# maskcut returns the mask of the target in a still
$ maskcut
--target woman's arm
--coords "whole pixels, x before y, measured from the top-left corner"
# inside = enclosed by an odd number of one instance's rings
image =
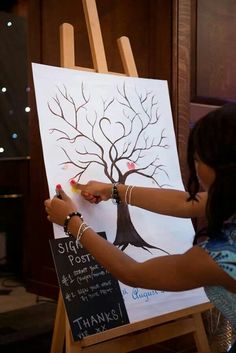
[[[185,254],[162,256],[148,260],[142,263],[136,261],[97,234],[91,229],[87,229],[83,234],[80,240],[81,244],[88,250],[90,254],[116,278],[126,284],[135,287],[150,289],[173,291],[178,291],[191,289],[207,285],[221,285],[229,288],[235,285],[232,278],[220,268],[204,250],[197,246],[190,249]],[[70,198],[61,190],[62,199],[52,198],[54,199],[45,201],[45,207],[48,214],[48,219],[52,222],[63,225],[66,217],[69,213],[73,212],[77,209]],[[68,228],[75,238],[82,221],[79,217],[74,217],[70,219]]]
[[[197,246],[193,247],[184,254],[161,256],[150,259],[141,263],[134,260],[112,244],[96,234],[89,228],[80,240],[82,244],[96,260],[99,263],[111,273],[116,278],[122,282],[132,287],[169,291],[182,291],[207,286],[223,286],[230,290],[233,288],[236,289],[235,281],[215,263],[205,250]]]
[[[148,210],[153,212],[177,217],[188,218],[201,217],[205,216],[205,212],[207,197],[207,192],[201,192],[197,194],[197,201],[187,201],[189,197],[188,192],[178,190],[157,188],[137,187],[129,188],[128,193],[127,191],[128,185],[118,184],[117,189],[122,202],[127,202],[134,206]],[[112,194],[112,184],[93,181],[89,181],[86,185],[82,184],[74,184],[74,188],[81,190],[81,195],[87,200],[92,203],[97,203],[100,201],[110,199]]]

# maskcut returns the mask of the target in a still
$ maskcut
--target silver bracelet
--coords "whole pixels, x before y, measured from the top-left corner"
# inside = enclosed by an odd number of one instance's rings
[[[132,193],[134,186],[131,186],[129,193],[129,197],[128,204],[131,205],[131,201]]]
[[[132,186],[130,185],[128,185],[125,192],[125,204],[128,204],[128,195],[129,191]]]
[[[76,242],[78,245],[78,243],[80,244],[81,237],[82,237],[84,233],[87,229],[92,228],[85,223],[86,222],[82,222],[80,226],[79,227],[76,238]]]

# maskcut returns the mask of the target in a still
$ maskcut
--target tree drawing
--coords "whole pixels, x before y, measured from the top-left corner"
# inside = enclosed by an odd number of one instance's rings
[[[73,166],[77,172],[72,178],[79,182],[81,178],[89,169],[92,165],[103,169],[104,174],[111,183],[118,182],[125,185],[128,178],[135,174],[142,177],[148,178],[159,187],[163,187],[158,180],[161,173],[168,180],[168,174],[164,166],[159,160],[158,151],[169,147],[166,141],[165,130],[159,131],[157,127],[160,118],[157,95],[151,91],[139,92],[134,88],[131,93],[124,80],[121,86],[115,86],[115,92],[105,99],[101,95],[99,104],[90,108],[92,96],[87,90],[83,81],[81,84],[77,96],[73,98],[66,87],[57,87],[57,92],[48,103],[48,108],[54,119],[59,119],[61,123],[50,129],[50,133],[56,134],[57,142],[62,142],[61,148],[66,159],[60,164]],[[159,248],[148,243],[139,235],[132,222],[128,205],[120,202],[117,206],[117,230],[114,244],[123,250],[129,245],[140,247],[148,251],[155,248],[167,254],[164,249]],[[112,109],[114,115],[114,107],[119,109],[120,118],[117,122],[112,115]],[[150,133],[150,129],[155,129],[155,137]],[[72,144],[74,153],[69,153]]]

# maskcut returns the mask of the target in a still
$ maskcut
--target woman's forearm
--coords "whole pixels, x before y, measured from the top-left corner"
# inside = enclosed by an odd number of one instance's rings
[[[96,233],[89,227],[82,236],[80,241],[83,247],[87,249],[91,255],[95,258],[98,263],[104,267],[116,278],[128,285],[133,286],[137,285],[136,274],[138,263],[133,259],[121,251],[108,241],[104,239]],[[68,228],[71,234],[73,234],[75,238],[78,230],[81,224],[82,220],[77,217],[71,219]]]
[[[169,189],[152,188],[142,187],[134,187],[128,191],[132,193],[127,195],[127,186],[120,184],[117,187],[120,198],[122,202],[129,201],[131,205],[145,209],[156,213],[178,217],[188,218],[197,217],[201,217],[205,215],[205,210],[207,198],[207,193],[203,192],[198,194],[198,201],[186,201],[189,197],[188,193],[184,191]]]
[[[207,199],[207,192],[201,192],[196,195],[197,201],[188,201],[189,193],[184,191],[171,189],[155,188],[142,187],[122,184],[116,184],[118,195],[116,195],[122,202],[160,214],[184,218],[188,218],[201,217],[205,216],[205,211]],[[105,201],[114,197],[114,185],[110,183],[104,183],[96,181],[90,181],[86,184],[82,184],[76,183],[75,187],[81,191],[81,195],[87,200],[92,203],[97,203],[101,201]]]

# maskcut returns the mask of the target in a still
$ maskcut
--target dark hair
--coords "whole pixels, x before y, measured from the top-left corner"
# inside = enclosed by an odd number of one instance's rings
[[[208,236],[214,236],[214,233],[220,231],[224,222],[236,212],[236,103],[230,103],[209,113],[198,121],[190,132],[188,143],[187,157],[190,173],[188,185],[188,191],[190,195],[190,200],[196,199],[196,195],[200,188],[195,168],[194,158],[196,154],[203,163],[214,169],[216,175],[215,179],[208,192],[208,197],[206,209],[206,216],[208,224]]]

